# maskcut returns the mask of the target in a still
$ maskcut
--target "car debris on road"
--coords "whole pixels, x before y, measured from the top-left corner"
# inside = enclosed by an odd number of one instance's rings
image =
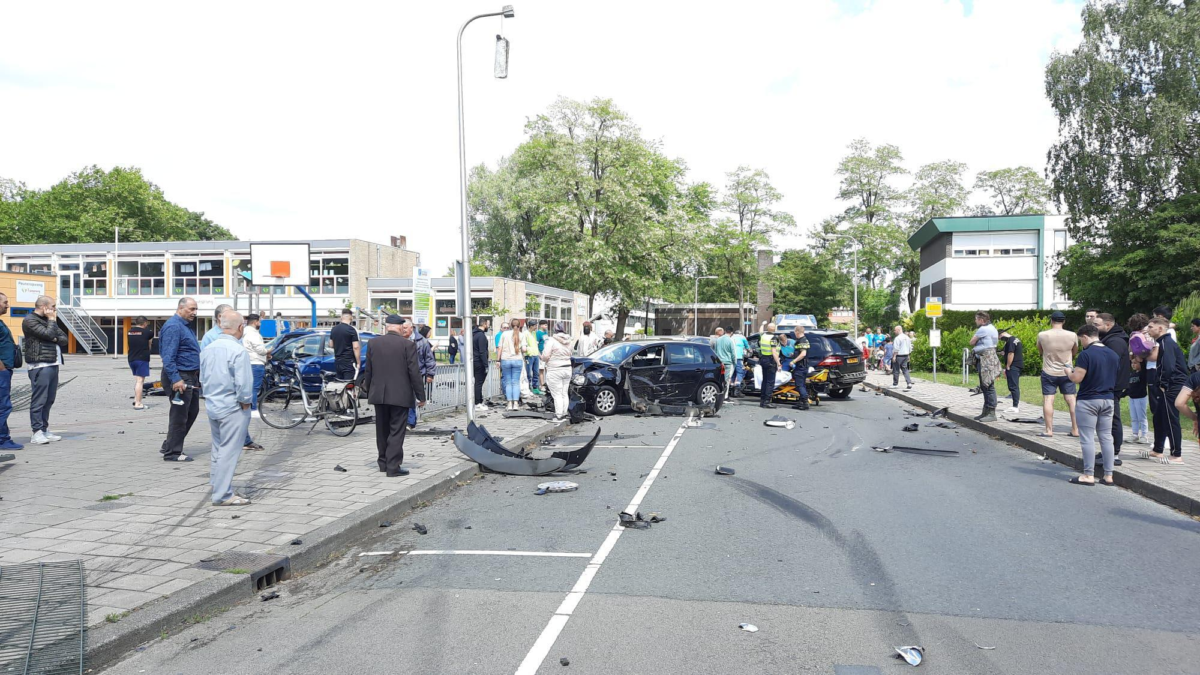
[[[901,646],[894,648],[897,653],[894,657],[898,659],[903,659],[911,665],[915,667],[921,664],[924,656],[922,647],[918,646]]]

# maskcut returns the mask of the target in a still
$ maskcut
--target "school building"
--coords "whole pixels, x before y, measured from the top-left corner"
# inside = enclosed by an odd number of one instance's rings
[[[251,286],[241,273],[250,271],[250,241],[190,241],[68,244],[0,245],[0,291],[8,294],[12,308],[6,322],[20,336],[19,322],[32,308],[38,294],[56,297],[60,322],[68,328],[72,342],[68,352],[111,353],[114,336],[118,353],[125,353],[125,333],[136,316],[147,316],[156,333],[163,322],[176,312],[179,298],[189,296],[196,299],[200,309],[194,328],[200,336],[213,325],[213,309],[220,304],[230,304],[247,314],[252,298],[258,311],[277,313],[297,327],[310,324],[313,304],[293,286]],[[390,246],[354,239],[265,242],[254,243],[308,243],[310,252],[308,292],[315,302],[319,321],[331,320],[345,305],[369,306],[368,277],[410,277],[420,264],[420,253],[406,249],[405,237],[393,237]]]

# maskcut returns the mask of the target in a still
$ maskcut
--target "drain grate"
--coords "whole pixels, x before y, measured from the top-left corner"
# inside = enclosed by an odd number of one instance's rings
[[[86,599],[83,561],[69,561],[0,566],[0,673],[34,673],[52,675],[84,672],[84,656],[86,652]]]
[[[290,577],[290,560],[285,556],[238,551],[227,551],[202,560],[191,567],[213,571],[246,570],[249,574],[252,590],[260,591]]]

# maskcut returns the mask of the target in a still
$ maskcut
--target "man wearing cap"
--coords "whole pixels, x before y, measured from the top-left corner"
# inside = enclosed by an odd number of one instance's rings
[[[1004,345],[1002,351],[1002,365],[1012,400],[1012,406],[1008,409],[1009,413],[1018,413],[1020,398],[1020,377],[1023,366],[1023,343],[1019,338],[1011,333],[1009,328],[1005,328],[998,333]]]
[[[1036,343],[1044,361],[1041,376],[1041,385],[1043,397],[1043,416],[1046,430],[1039,437],[1053,437],[1054,431],[1053,424],[1055,392],[1061,392],[1067,404],[1071,423],[1071,437],[1079,437],[1079,432],[1076,416],[1076,385],[1069,377],[1073,358],[1078,349],[1078,335],[1064,329],[1065,315],[1060,311],[1055,311],[1050,316],[1052,327],[1039,333]]]
[[[368,401],[375,409],[375,419],[378,469],[389,477],[407,476],[409,471],[401,466],[403,459],[403,447],[408,418],[408,410],[414,406],[425,407],[426,393],[418,362],[416,344],[403,336],[405,319],[397,315],[388,315],[385,326],[385,334],[372,340],[367,353],[363,384],[368,389]]]

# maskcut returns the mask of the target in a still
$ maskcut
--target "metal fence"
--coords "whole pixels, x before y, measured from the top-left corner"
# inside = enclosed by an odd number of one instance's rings
[[[434,383],[427,385],[428,402],[424,412],[431,412],[450,409],[466,405],[470,398],[466,383],[466,374],[464,364],[437,364]],[[483,391],[486,399],[499,394],[499,375],[496,371],[494,365],[490,363],[488,376],[485,381]]]

